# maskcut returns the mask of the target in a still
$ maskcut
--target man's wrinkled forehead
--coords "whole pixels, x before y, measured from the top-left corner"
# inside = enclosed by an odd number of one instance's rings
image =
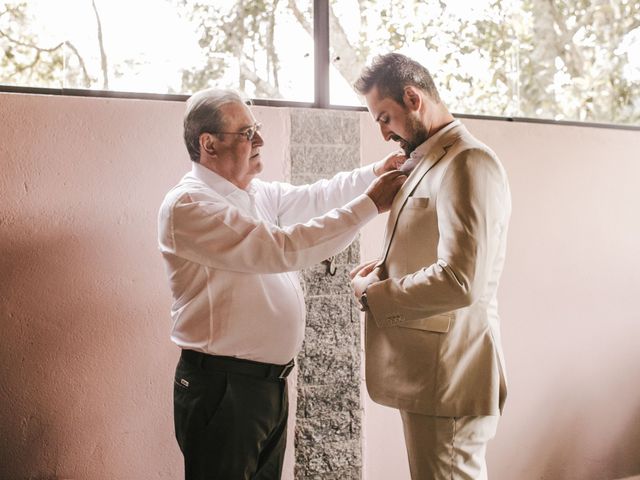
[[[220,107],[220,111],[224,122],[229,125],[235,125],[241,128],[251,126],[255,124],[256,120],[251,110],[247,104],[243,102],[228,102]]]

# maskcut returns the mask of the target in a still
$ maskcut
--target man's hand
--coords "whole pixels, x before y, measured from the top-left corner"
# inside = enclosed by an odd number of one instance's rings
[[[358,266],[350,272],[351,284],[355,296],[358,301],[366,289],[371,284],[380,281],[377,268],[375,270],[375,266],[379,260],[374,260]]]
[[[373,270],[378,260],[373,260],[359,265],[350,271],[349,276],[352,281],[356,275],[360,274],[366,276]]]
[[[389,210],[396,194],[408,177],[403,173],[397,170],[393,170],[382,175],[372,182],[365,192],[373,201],[378,209],[378,213],[382,213]]]
[[[379,176],[385,173],[393,170],[397,170],[403,165],[407,158],[406,154],[401,150],[397,150],[388,155],[374,165],[374,175]]]

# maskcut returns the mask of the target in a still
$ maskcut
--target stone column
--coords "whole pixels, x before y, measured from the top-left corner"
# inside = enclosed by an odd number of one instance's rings
[[[305,342],[298,359],[297,412],[295,436],[295,480],[339,480],[362,479],[362,469],[360,375],[360,315],[351,294],[348,272],[360,262],[358,240],[337,256],[333,263],[334,275],[327,274],[327,266],[321,264],[301,272],[307,304],[307,321]],[[307,109],[291,109],[291,181],[295,184],[303,184],[330,177],[336,172],[355,168],[360,165],[359,150],[360,133],[358,113]]]

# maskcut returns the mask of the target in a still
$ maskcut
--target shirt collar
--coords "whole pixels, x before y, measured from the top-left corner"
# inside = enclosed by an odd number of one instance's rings
[[[205,183],[219,194],[225,197],[232,195],[235,196],[250,196],[255,193],[255,187],[252,180],[246,190],[241,189],[223,177],[211,170],[196,162],[192,162],[192,174]]]
[[[254,195],[256,190],[252,180],[246,191],[241,189],[220,175],[198,163],[192,161],[192,174],[232,204],[243,209],[247,214],[254,215]]]
[[[461,121],[456,119],[445,126],[433,135],[411,152],[409,159],[415,159],[416,163],[425,156],[434,145],[438,144],[444,135],[449,131],[456,127],[461,125]]]

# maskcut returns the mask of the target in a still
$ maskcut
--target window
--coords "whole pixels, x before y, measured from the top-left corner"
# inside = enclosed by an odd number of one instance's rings
[[[0,84],[52,88],[111,90],[128,92],[188,94],[211,86],[238,88],[253,98],[268,98],[312,102],[313,98],[313,62],[314,56],[312,3],[279,0],[251,1],[218,0],[203,2],[188,0],[68,0],[64,3],[47,0],[0,2],[0,44],[3,54],[1,62]]]
[[[330,0],[331,14],[332,103],[360,104],[357,96],[348,90],[345,79],[352,83],[360,70],[374,55],[392,50],[407,54],[428,67],[449,110],[460,113],[611,123],[640,124],[640,0],[586,1],[479,0],[415,1],[389,0]]]
[[[135,0],[68,0],[59,3],[48,0],[0,0],[0,84],[16,86],[186,95],[209,86],[239,88],[252,98],[304,102],[309,105],[362,106],[361,100],[350,88],[360,71],[377,54],[395,50],[409,55],[429,68],[450,111],[467,114],[640,125],[640,0],[582,1],[558,0],[275,0]],[[329,31],[315,30],[320,17]]]

